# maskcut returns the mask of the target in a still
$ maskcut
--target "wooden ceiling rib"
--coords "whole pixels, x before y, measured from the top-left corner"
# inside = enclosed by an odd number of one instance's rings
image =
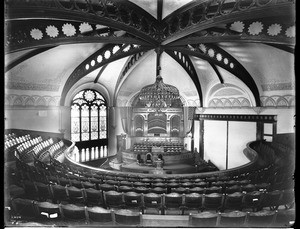
[[[222,42],[255,43],[263,43],[273,47],[294,54],[295,36],[285,34],[287,30],[295,26],[295,1],[291,0],[252,0],[247,1],[241,0],[230,1],[194,0],[182,6],[164,18],[164,0],[157,0],[157,19],[144,9],[130,1],[122,0],[114,0],[110,1],[104,0],[87,1],[75,0],[71,1],[59,0],[39,1],[33,0],[21,1],[7,0],[5,6],[5,24],[6,28],[5,43],[5,54],[33,48],[37,49],[18,58],[6,66],[6,72],[24,61],[49,49],[60,45],[84,43],[106,43],[104,47],[95,52],[79,64],[68,78],[64,86],[61,98],[62,105],[68,91],[76,82],[86,75],[102,66],[94,81],[96,83],[106,66],[113,61],[153,49],[166,52],[183,67],[196,86],[202,106],[202,93],[199,79],[189,56],[201,58],[209,62],[222,84],[224,81],[216,66],[224,68],[245,83],[252,92],[257,106],[260,106],[260,97],[258,89],[253,78],[241,63],[218,45]],[[212,49],[220,55],[229,59],[235,67],[231,67],[198,49],[200,44],[206,45],[208,49]],[[249,32],[250,25],[257,22],[261,23],[264,27],[259,34]],[[270,33],[267,29],[274,25],[281,25],[280,32]],[[50,25],[57,29],[57,34],[52,36],[46,32]],[[238,21],[242,27],[239,31],[232,29],[230,25]],[[90,26],[91,30],[83,33],[80,28],[84,24]],[[63,30],[66,24],[76,32],[67,33]],[[41,37],[34,37],[31,31],[39,31]],[[185,57],[185,61],[174,53],[179,52]],[[115,46],[119,47],[119,51],[115,52],[112,51]],[[98,54],[104,59],[97,61]],[[108,51],[109,57],[103,58]],[[97,25],[103,26],[100,30]]]

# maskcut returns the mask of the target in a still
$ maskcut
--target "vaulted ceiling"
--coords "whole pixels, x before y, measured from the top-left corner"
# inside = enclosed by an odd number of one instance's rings
[[[249,106],[261,106],[263,97],[283,93],[287,94],[294,93],[295,5],[295,1],[287,0],[160,0],[93,0],[89,1],[77,0],[70,1],[62,0],[30,0],[26,1],[8,0],[5,4],[5,78],[6,94],[35,94],[56,96],[60,97],[60,104],[63,105],[70,90],[86,82],[100,84],[105,88],[113,106],[127,106],[142,87],[155,82],[156,74],[161,74],[165,83],[177,86],[186,105],[206,107],[213,96],[225,96],[246,97],[250,102]]]

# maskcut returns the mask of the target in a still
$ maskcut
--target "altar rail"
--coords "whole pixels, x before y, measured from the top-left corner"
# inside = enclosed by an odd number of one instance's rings
[[[268,165],[274,164],[273,158],[268,159],[266,156],[261,156],[266,153],[268,156],[268,152],[256,152],[253,148],[258,145],[263,143],[256,141],[254,142],[249,142],[246,147],[246,148],[243,152],[250,162],[241,166],[233,168],[226,170],[209,172],[205,172],[188,174],[165,174],[161,175],[156,173],[155,175],[151,174],[151,177],[156,176],[154,177],[171,178],[181,178],[185,177],[194,178],[196,177],[199,178],[211,176],[233,176],[238,175],[263,168]],[[69,150],[66,151],[65,156],[65,162],[79,167],[86,171],[92,171],[101,172],[108,175],[116,175],[116,176],[125,174],[129,176],[137,176],[143,178],[149,177],[149,174],[126,172],[109,170],[98,168],[93,167],[81,164],[72,160],[72,148],[76,145],[73,143]]]

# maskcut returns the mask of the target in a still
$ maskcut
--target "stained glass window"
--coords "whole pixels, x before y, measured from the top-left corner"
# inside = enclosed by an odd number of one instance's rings
[[[107,107],[106,102],[102,95],[94,90],[89,89],[78,92],[73,99],[71,106],[71,140],[76,142],[80,142],[101,139],[107,139]]]

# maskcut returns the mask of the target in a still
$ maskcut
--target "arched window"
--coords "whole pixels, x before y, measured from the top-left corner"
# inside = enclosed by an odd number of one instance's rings
[[[80,148],[90,148],[96,146],[107,145],[107,105],[106,101],[102,95],[98,91],[87,89],[83,90],[76,94],[72,101],[71,108],[71,140],[76,142],[76,145]]]

